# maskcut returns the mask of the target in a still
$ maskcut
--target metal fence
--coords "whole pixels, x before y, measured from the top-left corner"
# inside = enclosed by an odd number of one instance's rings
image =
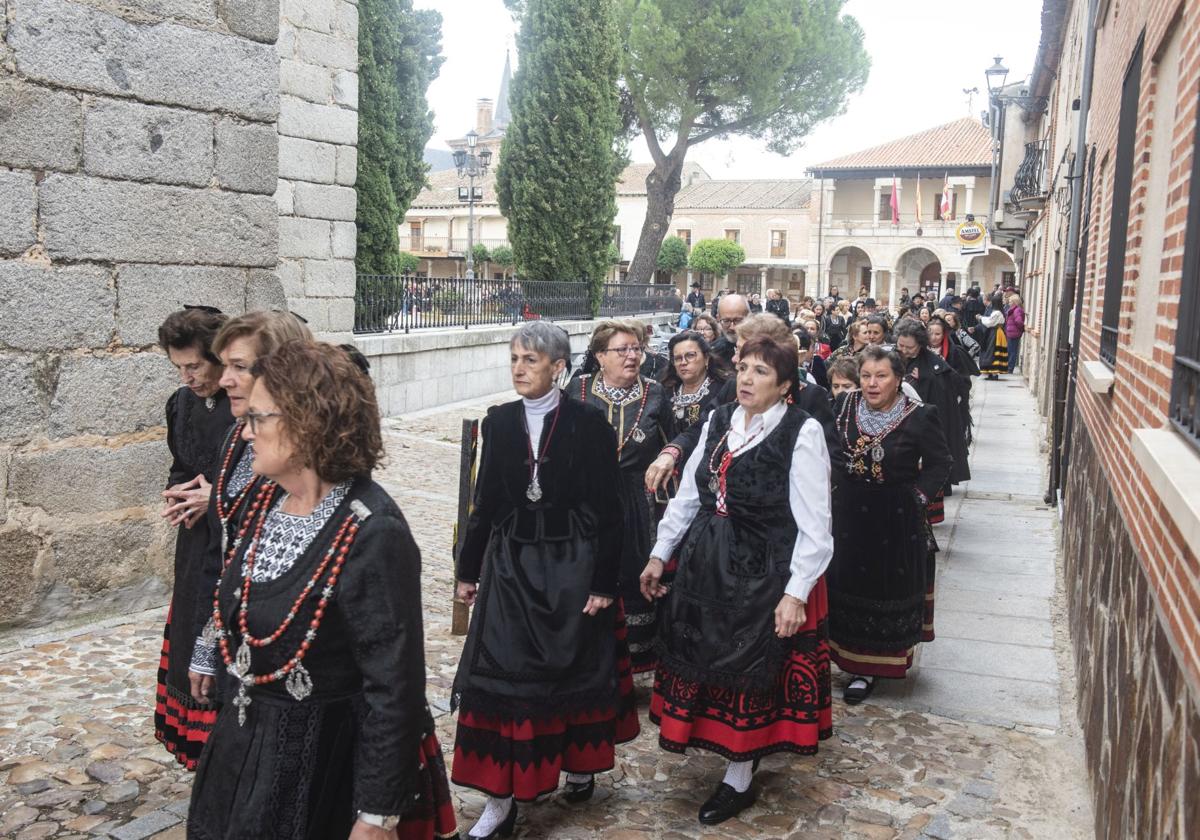
[[[354,332],[360,333],[410,332],[415,329],[513,325],[529,320],[587,319],[593,317],[587,286],[581,282],[477,279],[384,275],[359,275],[357,280]],[[661,312],[678,312],[680,304],[672,286],[607,283],[602,286],[597,314],[602,318]]]

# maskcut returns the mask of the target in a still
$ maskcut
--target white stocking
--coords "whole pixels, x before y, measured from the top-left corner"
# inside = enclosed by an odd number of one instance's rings
[[[724,783],[729,785],[739,793],[743,793],[749,788],[753,773],[753,761],[747,761],[735,762],[731,761],[728,766],[724,779]]]
[[[496,830],[506,819],[513,804],[513,799],[509,797],[498,798],[494,797],[488,797],[487,803],[477,822],[470,831],[468,837],[486,837]]]
[[[566,773],[566,783],[585,785],[594,777],[590,774]]]

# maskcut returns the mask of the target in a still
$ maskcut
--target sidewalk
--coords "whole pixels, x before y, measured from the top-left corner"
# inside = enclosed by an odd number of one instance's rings
[[[1064,716],[1054,630],[1056,563],[1059,543],[1057,513],[1043,503],[1045,457],[1038,452],[1039,421],[1030,392],[1018,378],[1009,377],[999,381],[977,380],[973,393],[974,443],[971,459],[972,479],[946,500],[946,521],[934,529],[940,544],[935,616],[936,642],[919,647],[918,677],[899,683],[881,682],[875,693],[880,702],[993,725],[1034,727],[1056,733]],[[1073,719],[1074,699],[1069,697],[1065,714]]]

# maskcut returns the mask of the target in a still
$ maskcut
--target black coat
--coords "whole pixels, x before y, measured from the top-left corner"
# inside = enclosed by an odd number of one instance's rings
[[[915,388],[922,401],[937,408],[941,428],[954,462],[949,473],[951,483],[957,484],[970,479],[970,471],[968,458],[968,430],[963,407],[969,395],[969,381],[960,376],[948,361],[927,348],[922,348],[917,357],[908,362],[906,380]]]
[[[784,322],[790,324],[790,309],[788,301],[784,298],[768,300],[765,305],[765,310],[780,317]]]

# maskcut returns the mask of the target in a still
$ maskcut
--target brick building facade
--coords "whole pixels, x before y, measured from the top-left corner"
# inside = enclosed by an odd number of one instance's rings
[[[1034,321],[1024,367],[1050,420],[1054,483],[1064,520],[1065,577],[1079,683],[1078,706],[1092,772],[1098,838],[1179,838],[1200,836],[1200,607],[1200,364],[1200,108],[1200,4],[1177,0],[1045,0],[1038,68],[1020,96],[999,107],[1019,106],[1002,124],[1026,136],[1026,169],[1001,172],[1012,188],[1006,210],[1028,221],[1013,237],[1021,258],[1021,288],[1046,317]],[[1078,260],[1069,235],[1072,212],[1078,212]],[[1077,145],[1080,116],[1086,121],[1083,146]]]

